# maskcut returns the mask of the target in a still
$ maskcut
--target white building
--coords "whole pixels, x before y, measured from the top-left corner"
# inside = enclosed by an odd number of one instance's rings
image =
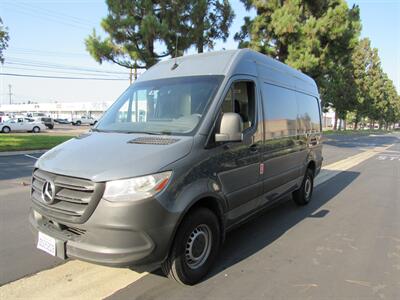
[[[325,129],[332,129],[334,125],[335,119],[335,112],[331,109],[329,109],[329,111],[325,113],[323,113],[322,122],[322,127]]]
[[[52,103],[47,103],[25,104],[6,104],[0,105],[0,112],[4,112],[6,114],[19,114],[31,112],[45,113],[45,114],[54,118],[65,118],[70,119],[74,117],[79,117],[83,115],[90,115],[94,117],[98,117],[102,115],[107,108],[114,102],[79,102],[75,103],[73,102],[59,103],[56,102]]]

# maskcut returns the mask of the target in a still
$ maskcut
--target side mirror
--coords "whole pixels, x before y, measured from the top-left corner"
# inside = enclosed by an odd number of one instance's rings
[[[239,114],[235,113],[224,113],[221,120],[219,133],[216,133],[215,137],[215,141],[218,142],[233,142],[242,141],[243,122],[241,117]]]

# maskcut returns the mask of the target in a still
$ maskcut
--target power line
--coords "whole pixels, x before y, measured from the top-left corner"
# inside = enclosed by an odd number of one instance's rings
[[[96,80],[115,81],[125,81],[129,79],[113,78],[109,78],[89,77],[77,77],[57,76],[38,75],[30,74],[26,74],[6,73],[0,73],[0,76],[5,76],[24,77],[38,78],[55,79],[62,79],[81,80]]]
[[[86,57],[84,58],[90,57],[89,53],[85,52],[72,52],[58,51],[54,51],[35,49],[23,48],[15,47],[11,47],[7,49],[8,54],[9,53],[18,55],[19,54],[39,56],[44,56],[49,57],[47,56],[66,57],[75,57],[73,58],[80,57]]]
[[[49,68],[57,69],[74,70],[91,72],[100,73],[118,74],[122,75],[126,75],[128,73],[124,72],[116,71],[103,70],[85,67],[83,68],[78,66],[68,65],[58,64],[54,63],[50,63],[34,60],[25,59],[10,57],[9,56],[5,62],[5,64],[10,64],[28,66],[38,67]]]
[[[55,10],[51,10],[47,8],[34,6],[30,5],[27,5],[27,3],[14,3],[14,5],[16,5],[20,7],[25,8],[29,10],[36,10],[36,11],[44,13],[45,15],[56,16],[63,18],[70,21],[82,24],[86,26],[88,26],[86,25],[92,26],[92,24],[86,20],[84,19],[79,18],[75,16],[68,15],[63,13],[61,13]]]
[[[81,24],[75,22],[67,21],[63,21],[59,18],[57,18],[53,16],[43,15],[39,15],[35,13],[20,7],[17,7],[13,5],[9,5],[10,8],[14,9],[15,12],[32,17],[37,18],[41,20],[51,21],[52,23],[56,23],[77,29],[80,29],[89,30],[93,27],[89,26],[84,26]],[[4,3],[7,5],[10,3]]]
[[[82,75],[89,75],[93,76],[95,74],[91,73],[87,73],[79,71],[73,72],[68,71],[52,70],[44,70],[39,68],[26,67],[4,66],[5,69],[7,69],[21,70],[30,71],[43,72],[54,73],[63,74]],[[114,74],[106,74],[106,73],[102,76],[114,76]]]

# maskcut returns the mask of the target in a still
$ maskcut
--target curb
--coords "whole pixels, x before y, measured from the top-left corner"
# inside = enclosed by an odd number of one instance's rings
[[[0,152],[0,156],[10,156],[19,155],[32,154],[43,153],[49,150],[50,149],[40,149],[42,150],[38,150],[16,151],[10,151]]]

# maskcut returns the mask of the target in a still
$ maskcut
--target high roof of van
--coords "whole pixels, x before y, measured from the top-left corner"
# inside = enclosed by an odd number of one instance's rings
[[[210,75],[221,75],[228,77],[239,74],[259,77],[262,81],[302,91],[318,97],[318,89],[313,79],[306,75],[270,57],[249,49],[238,49],[236,50],[228,50],[189,55],[162,61],[153,66],[139,77],[138,82],[152,80],[175,77],[197,76]]]

